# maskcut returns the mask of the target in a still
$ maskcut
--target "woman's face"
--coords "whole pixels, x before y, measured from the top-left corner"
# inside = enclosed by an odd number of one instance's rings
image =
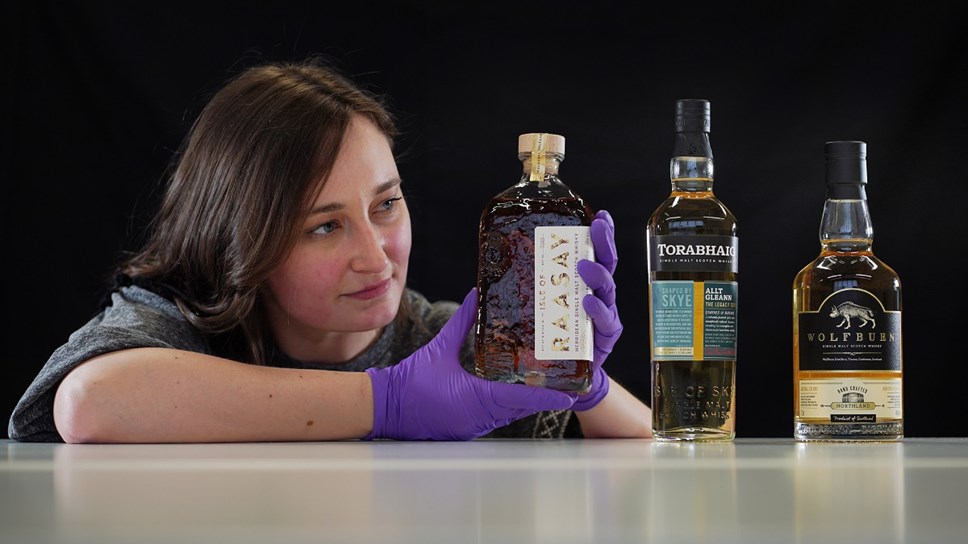
[[[282,348],[293,357],[327,358],[331,343],[362,337],[340,333],[374,333],[394,319],[406,281],[411,241],[410,216],[401,191],[399,174],[386,136],[368,119],[354,115],[329,178],[311,206],[293,251],[269,277],[266,302],[270,324]],[[361,335],[369,343],[376,335]],[[351,354],[333,354],[338,360]]]

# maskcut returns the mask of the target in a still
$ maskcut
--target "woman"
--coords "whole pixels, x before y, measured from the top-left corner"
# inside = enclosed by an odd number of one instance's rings
[[[585,301],[596,327],[596,374],[591,392],[581,395],[479,379],[464,369],[472,364],[467,339],[477,303],[473,289],[460,307],[448,302],[431,303],[405,286],[411,241],[410,220],[392,150],[394,121],[378,100],[317,61],[251,67],[227,83],[205,107],[185,140],[146,246],[119,266],[118,281],[107,306],[54,353],[18,404],[8,425],[11,438],[26,441],[107,442],[196,442],[325,440],[354,438],[469,439],[481,436],[649,436],[649,409],[606,376],[601,365],[622,330],[614,304],[614,248],[612,220],[603,211],[592,225],[596,252],[606,256],[601,263],[584,261],[582,274],[596,292]]]

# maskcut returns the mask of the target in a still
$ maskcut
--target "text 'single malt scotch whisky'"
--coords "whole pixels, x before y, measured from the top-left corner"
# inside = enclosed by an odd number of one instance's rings
[[[478,311],[475,329],[475,369],[478,376],[496,381],[527,384],[569,391],[584,391],[590,386],[593,345],[592,323],[583,310],[582,299],[591,291],[577,273],[577,262],[582,259],[594,259],[589,227],[595,215],[582,198],[563,183],[558,174],[564,155],[564,136],[545,133],[530,133],[519,136],[518,157],[523,163],[523,174],[519,182],[494,197],[482,212],[479,232]]]
[[[650,217],[647,231],[653,424],[655,439],[662,441],[731,441],[735,436],[735,409],[734,396],[737,341],[738,281],[738,243],[736,218],[713,193],[713,156],[710,143],[710,105],[707,100],[676,101],[674,151],[670,168],[672,192]]]
[[[820,225],[821,253],[798,273],[793,284],[794,437],[799,440],[900,440],[903,436],[901,314],[901,286],[897,273],[871,253],[873,232],[866,199],[866,143],[858,141],[834,141],[825,143],[827,196]]]

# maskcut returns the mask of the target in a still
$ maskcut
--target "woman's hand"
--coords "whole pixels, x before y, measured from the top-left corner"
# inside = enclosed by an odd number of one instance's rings
[[[365,439],[384,438],[407,440],[469,440],[483,435],[498,427],[540,411],[569,409],[575,400],[566,393],[544,388],[490,381],[475,376],[464,370],[459,361],[459,353],[472,326],[476,312],[477,290],[472,288],[462,305],[434,339],[395,366],[382,369],[366,369],[372,381],[374,409],[373,430]]]
[[[608,211],[600,210],[591,224],[591,235],[596,261],[583,260],[578,263],[578,273],[593,292],[583,299],[583,307],[593,323],[594,333],[594,352],[592,366],[592,381],[589,391],[579,394],[573,407],[574,411],[584,411],[594,407],[608,394],[610,381],[602,367],[604,362],[621,335],[623,329],[616,307],[616,286],[613,276],[617,266],[617,252],[614,240],[614,223]]]

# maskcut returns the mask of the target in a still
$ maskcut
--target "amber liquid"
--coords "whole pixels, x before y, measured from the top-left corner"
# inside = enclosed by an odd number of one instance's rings
[[[591,383],[590,360],[539,360],[535,358],[535,293],[534,233],[536,226],[589,226],[594,215],[582,198],[557,180],[550,183],[523,181],[493,198],[482,213],[479,232],[478,313],[475,330],[475,369],[478,376],[495,381],[526,384],[567,391],[585,391]]]
[[[736,361],[703,360],[683,361],[652,360],[653,399],[653,427],[656,439],[664,441],[705,441],[732,440],[735,435],[735,414],[734,397]],[[651,235],[716,235],[735,236],[737,229],[736,217],[713,195],[712,190],[700,191],[675,191],[659,207],[651,217],[648,228]],[[666,272],[650,271],[650,280],[737,281],[737,274],[729,272]],[[711,180],[701,180],[693,184],[711,183]]]
[[[799,440],[899,440],[903,438],[903,416],[880,418],[876,423],[832,423],[827,419],[802,417],[800,403],[800,380],[828,380],[835,381],[847,379],[875,381],[902,378],[902,371],[812,371],[800,370],[800,348],[799,313],[809,311],[814,311],[820,307],[824,300],[844,285],[861,288],[873,294],[881,303],[886,311],[901,312],[901,288],[898,274],[875,256],[869,249],[858,251],[840,251],[825,248],[815,260],[801,270],[794,280],[793,295],[794,425],[794,437]]]

